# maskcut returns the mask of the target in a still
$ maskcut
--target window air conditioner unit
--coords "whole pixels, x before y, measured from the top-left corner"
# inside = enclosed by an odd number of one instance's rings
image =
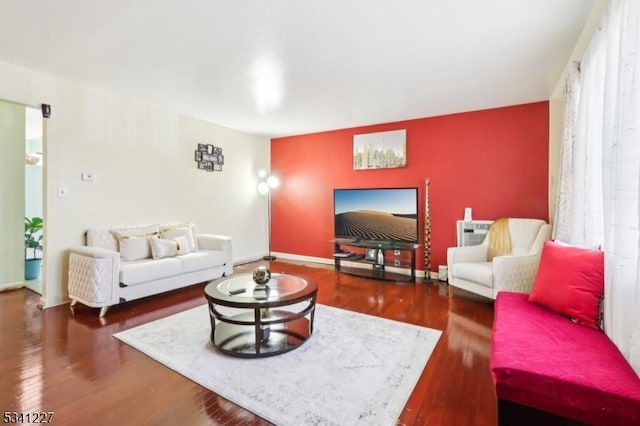
[[[470,246],[482,244],[491,225],[495,221],[489,220],[475,220],[469,221],[457,220],[457,244],[459,247],[464,246]]]

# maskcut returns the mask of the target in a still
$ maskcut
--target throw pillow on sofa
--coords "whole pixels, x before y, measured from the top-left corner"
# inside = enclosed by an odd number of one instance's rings
[[[568,317],[577,323],[598,329],[599,304],[604,292],[604,252],[572,246],[552,241],[546,241],[542,251],[540,263],[531,294],[529,300],[539,304]]]
[[[120,255],[122,259],[127,261],[145,259],[151,257],[151,249],[148,238],[158,238],[159,226],[157,225],[152,225],[150,226],[135,228],[127,228],[114,230],[119,247]]]
[[[190,245],[187,238],[185,236],[182,236],[175,238],[172,240],[176,243],[177,251],[177,255],[183,255],[188,254],[192,252]]]
[[[159,234],[160,238],[165,239],[174,239],[178,237],[182,236],[186,237],[188,242],[190,251],[194,251],[197,249],[196,240],[196,236],[195,225],[188,223],[184,223],[180,224],[164,225],[160,228]]]
[[[153,259],[160,259],[162,258],[173,257],[190,253],[189,245],[186,236],[181,236],[174,239],[169,239],[149,238],[149,242],[151,247]]]

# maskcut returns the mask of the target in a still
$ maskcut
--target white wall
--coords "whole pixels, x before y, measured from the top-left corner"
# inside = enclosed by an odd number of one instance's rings
[[[69,247],[83,243],[83,232],[89,227],[181,221],[194,221],[201,232],[225,234],[233,237],[234,262],[258,258],[266,252],[266,200],[256,192],[258,170],[269,166],[269,138],[244,133],[163,110],[142,101],[65,81],[47,75],[0,62],[0,97],[30,105],[51,104],[52,114],[46,125],[44,148],[45,156],[45,306],[51,306],[67,300],[67,251]],[[205,172],[197,169],[194,160],[194,151],[197,143],[209,143],[223,148],[225,163],[222,172]],[[82,182],[81,172],[95,172],[96,182]],[[60,185],[68,187],[68,198],[57,198],[57,190]]]
[[[2,233],[0,244],[0,289],[12,288],[22,286],[24,282],[24,208],[25,204],[24,187],[25,151],[24,147],[25,127],[25,108],[17,104],[0,101],[0,229]]]

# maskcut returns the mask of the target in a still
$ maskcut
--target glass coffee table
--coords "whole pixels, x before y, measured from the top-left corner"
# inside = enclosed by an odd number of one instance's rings
[[[214,280],[205,287],[205,295],[208,301],[211,326],[211,340],[215,347],[222,352],[234,356],[252,358],[276,355],[295,349],[307,340],[312,335],[317,291],[316,283],[291,275],[274,273],[265,285],[260,285],[253,281],[253,275],[249,273]]]

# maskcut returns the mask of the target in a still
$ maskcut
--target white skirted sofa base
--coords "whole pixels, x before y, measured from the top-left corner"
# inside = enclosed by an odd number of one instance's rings
[[[68,289],[72,307],[78,302],[90,307],[101,308],[99,316],[103,317],[111,306],[121,303],[212,280],[219,277],[233,274],[232,251],[232,241],[230,237],[206,234],[197,234],[193,224],[169,224],[107,229],[90,228],[86,234],[86,246],[70,248],[69,260]],[[187,254],[180,254],[183,249],[173,253],[161,252],[162,258],[136,258],[142,256],[138,253],[134,256],[121,250],[125,244],[133,242],[140,248],[148,238],[162,238],[165,244],[170,241],[179,247],[180,243],[185,243]],[[136,235],[136,230],[146,231],[150,228],[158,227],[158,233],[147,232]]]

